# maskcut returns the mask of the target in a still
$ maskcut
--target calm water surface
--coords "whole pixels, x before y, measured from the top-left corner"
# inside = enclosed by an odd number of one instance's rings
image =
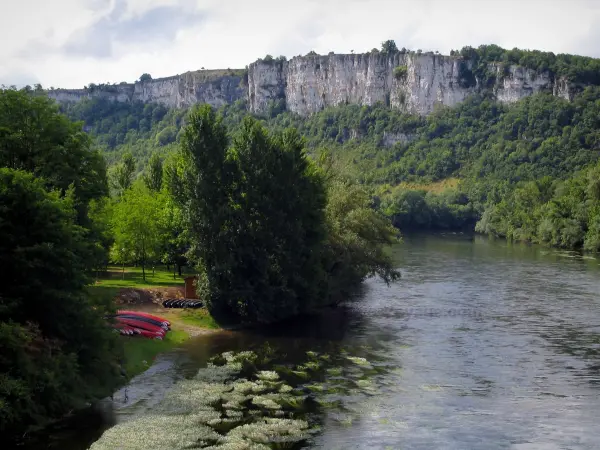
[[[313,449],[600,449],[600,261],[576,254],[458,235],[405,237],[405,243],[394,248],[394,256],[404,278],[390,287],[376,280],[369,280],[360,294],[347,305],[264,333],[230,332],[195,338],[179,351],[161,357],[150,371],[133,380],[131,385],[115,394],[114,422],[146,413],[178,379],[191,376],[212,356],[223,351],[253,349],[268,344],[276,350],[280,362],[300,362],[308,350],[334,354],[344,352],[366,358],[382,370],[372,378],[373,392],[356,391],[339,394],[344,408],[323,411],[320,417],[322,430],[309,445]],[[97,426],[83,438],[55,440],[55,448],[84,449],[102,430]]]

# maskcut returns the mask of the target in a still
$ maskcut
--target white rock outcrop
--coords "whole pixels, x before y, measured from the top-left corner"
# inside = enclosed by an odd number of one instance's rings
[[[75,102],[85,98],[99,97],[121,102],[139,101],[160,103],[170,107],[185,107],[198,103],[207,103],[217,107],[243,99],[247,101],[249,110],[256,113],[267,113],[273,108],[286,110],[302,115],[308,115],[319,111],[326,107],[347,104],[372,105],[379,102],[409,113],[424,115],[430,114],[438,105],[455,106],[472,93],[485,90],[491,92],[500,102],[512,103],[540,91],[546,91],[566,99],[572,99],[574,92],[583,86],[575,87],[563,78],[556,79],[548,72],[541,73],[519,66],[505,66],[499,63],[492,63],[487,66],[487,85],[475,76],[471,62],[458,57],[435,54],[397,53],[390,55],[374,52],[365,54],[348,54],[310,55],[294,58],[289,61],[274,60],[268,61],[259,60],[249,65],[247,75],[242,70],[203,70],[165,78],[127,84],[72,90],[60,89],[47,92],[49,96],[60,102]]]
[[[216,71],[202,71],[190,72],[171,77],[150,80],[136,83],[104,86],[98,86],[92,89],[58,89],[48,92],[48,96],[59,102],[76,102],[86,98],[104,98],[112,101],[125,102],[140,101],[145,103],[152,102],[159,103],[169,107],[184,107],[199,103],[207,103],[216,107],[231,103],[246,97],[247,88],[243,76],[240,72]]]
[[[275,100],[285,102],[287,110],[303,115],[315,113],[326,107],[347,104],[373,105],[378,102],[413,114],[426,115],[431,113],[437,105],[454,106],[463,101],[468,95],[486,89],[491,90],[499,101],[510,104],[537,92],[546,91],[565,98],[572,98],[571,88],[565,80],[554,80],[548,72],[542,73],[518,66],[510,66],[505,69],[501,64],[489,64],[487,72],[496,76],[492,86],[483,87],[473,72],[472,62],[458,57],[430,53],[425,54],[409,53],[398,53],[391,55],[377,53],[295,57],[288,62],[273,61],[269,62],[259,61],[249,66],[249,110],[258,113],[266,112],[268,105]]]

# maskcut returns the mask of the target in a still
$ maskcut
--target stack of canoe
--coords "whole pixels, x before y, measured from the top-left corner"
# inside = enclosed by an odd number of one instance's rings
[[[138,311],[124,310],[119,310],[116,315],[110,317],[113,322],[111,326],[121,334],[131,336],[138,335],[146,338],[162,340],[167,332],[170,330],[170,322],[163,318],[150,314]]]
[[[203,302],[198,300],[174,299],[170,299],[163,301],[162,305],[166,308],[199,308],[203,306]]]

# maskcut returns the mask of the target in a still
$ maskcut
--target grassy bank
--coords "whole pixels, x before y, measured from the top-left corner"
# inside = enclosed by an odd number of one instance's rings
[[[140,309],[164,317],[171,322],[171,331],[166,334],[164,340],[147,339],[137,336],[122,336],[124,356],[124,366],[128,379],[146,370],[158,354],[171,350],[193,336],[221,328],[206,309],[162,309],[159,304],[148,302],[137,305],[115,305],[127,309]],[[95,282],[87,288],[89,293],[103,303],[117,303],[119,296],[123,290],[135,289],[142,291],[149,291],[165,288],[181,288],[184,284],[184,277],[188,276],[190,272],[182,273],[182,277],[163,266],[156,266],[154,270],[146,268],[146,276],[144,280],[141,267],[127,267],[109,266],[108,271],[95,274]]]
[[[125,361],[124,368],[128,378],[130,378],[143,372],[150,367],[155,357],[159,354],[172,349],[189,339],[190,334],[183,330],[172,330],[166,335],[164,340],[147,339],[139,337],[130,337],[122,336]]]

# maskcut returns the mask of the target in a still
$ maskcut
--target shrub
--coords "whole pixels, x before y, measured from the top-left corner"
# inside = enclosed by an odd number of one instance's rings
[[[401,80],[405,78],[408,72],[408,70],[407,66],[403,65],[404,66],[397,66],[394,70],[394,76],[397,80]]]

